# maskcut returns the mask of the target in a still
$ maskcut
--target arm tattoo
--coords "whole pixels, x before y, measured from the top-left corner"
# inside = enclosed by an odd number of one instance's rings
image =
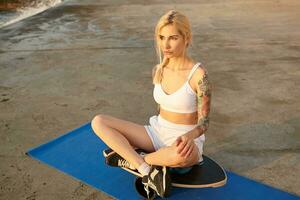
[[[208,129],[209,123],[210,101],[211,103],[211,85],[208,78],[208,76],[206,70],[203,76],[201,81],[200,79],[197,85],[198,89],[197,98],[198,109],[197,107],[198,115],[198,122],[197,127],[200,132],[203,133]]]

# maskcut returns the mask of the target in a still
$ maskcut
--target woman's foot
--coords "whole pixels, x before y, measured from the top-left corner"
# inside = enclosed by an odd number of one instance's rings
[[[144,186],[144,188],[148,196],[149,199],[151,195],[151,190],[154,190],[157,195],[164,198],[169,196],[171,191],[171,179],[170,175],[169,168],[165,166],[160,166],[152,165],[148,174],[149,175],[146,175],[142,176],[142,174],[126,160],[123,158],[118,154],[112,150],[111,149],[107,149],[103,151],[103,156],[104,154],[106,164],[112,166],[117,167],[121,167],[126,170],[138,176],[142,177],[142,182]],[[141,149],[136,149],[137,153],[143,156],[144,156],[146,152]]]
[[[105,158],[105,163],[110,166],[116,167],[120,167],[138,176],[142,176],[136,168],[130,163],[122,157],[117,153],[111,149],[107,149],[103,151],[103,154]],[[136,149],[136,151],[139,155],[144,156],[145,154],[145,152],[141,149]]]

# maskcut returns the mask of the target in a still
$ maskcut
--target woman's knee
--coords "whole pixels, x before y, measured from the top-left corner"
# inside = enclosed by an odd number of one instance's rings
[[[180,167],[187,167],[195,164],[196,163],[197,163],[198,158],[199,154],[198,156],[198,150],[196,145],[195,145],[192,152],[191,153],[188,157],[181,156],[179,153],[177,153],[178,148],[175,147],[174,152],[175,150],[174,155],[174,162],[177,164],[174,164]]]
[[[101,133],[99,132],[102,126],[105,125],[105,116],[101,114],[96,115],[94,118],[93,118],[91,122],[91,126],[94,131],[97,135]]]

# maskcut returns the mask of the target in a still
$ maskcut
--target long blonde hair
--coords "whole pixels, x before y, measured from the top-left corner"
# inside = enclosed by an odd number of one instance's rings
[[[164,67],[168,64],[169,60],[168,58],[162,58],[163,56],[161,52],[160,45],[159,35],[162,28],[170,24],[175,25],[178,31],[183,37],[186,43],[186,49],[192,42],[192,36],[190,24],[188,18],[184,15],[178,11],[174,10],[170,10],[161,17],[158,22],[155,28],[155,33],[154,37],[155,45],[156,52],[159,60],[159,64],[154,67],[152,71],[153,83],[154,84],[160,84],[163,77],[163,71]]]

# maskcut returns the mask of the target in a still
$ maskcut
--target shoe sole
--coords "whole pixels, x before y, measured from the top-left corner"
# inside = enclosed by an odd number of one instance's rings
[[[134,175],[142,178],[142,174],[141,174],[136,170],[132,170],[127,168],[119,167],[129,172],[130,173],[134,174]]]
[[[165,191],[162,195],[163,198],[168,197],[170,195],[171,191],[171,185],[172,185],[171,181],[171,177],[167,167],[163,167],[163,181],[162,179],[163,183],[163,187],[166,187],[162,190]],[[165,189],[168,188],[168,190]]]

